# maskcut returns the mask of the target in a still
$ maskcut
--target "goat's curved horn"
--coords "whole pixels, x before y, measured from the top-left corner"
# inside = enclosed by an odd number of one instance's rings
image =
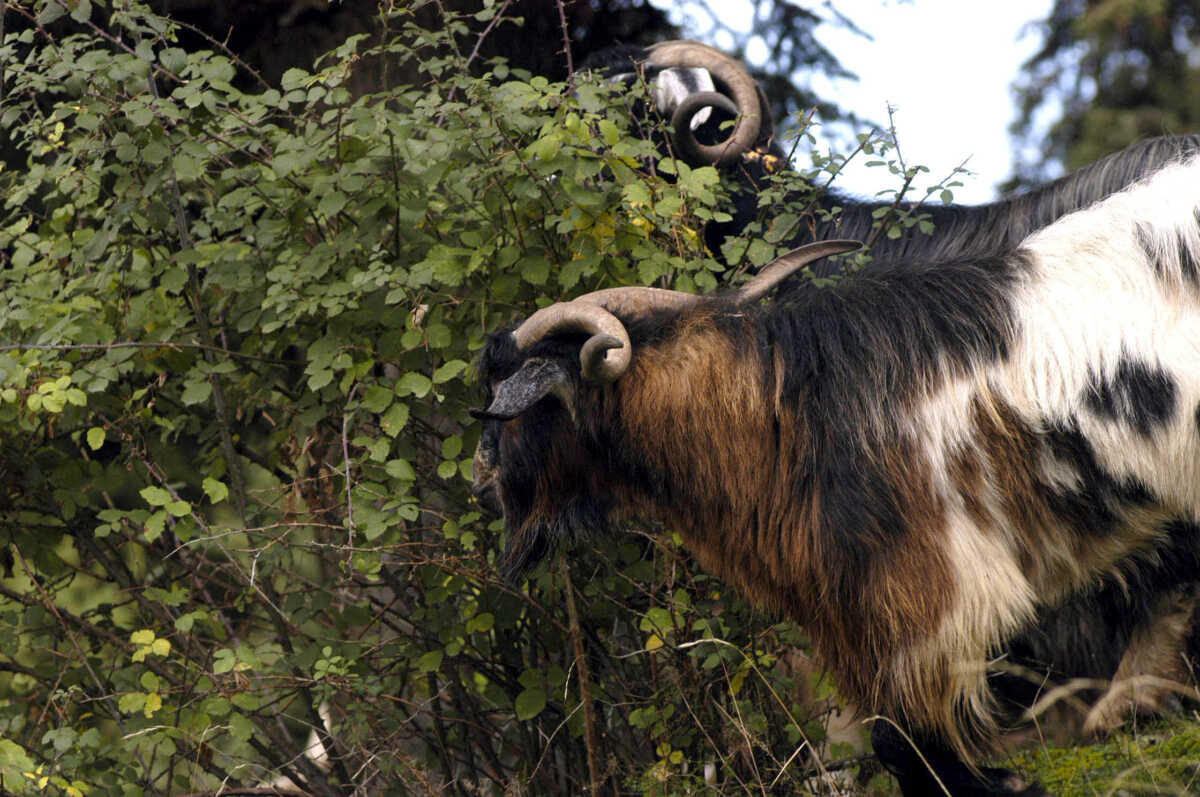
[[[589,334],[590,338],[581,351],[581,364],[583,376],[591,381],[608,382],[616,380],[628,367],[632,353],[628,334],[623,325],[612,313],[598,304],[577,300],[550,305],[535,312],[512,333],[518,349],[524,349],[550,335],[560,332],[576,332]]]
[[[857,241],[841,239],[832,239],[807,244],[797,248],[777,258],[765,267],[754,277],[740,287],[734,295],[734,299],[737,304],[747,304],[762,298],[788,277],[807,264],[826,256],[853,251],[861,248],[862,244]]]
[[[692,125],[692,118],[703,109],[716,107],[735,117],[740,113],[733,100],[718,92],[703,91],[690,93],[677,105],[671,119],[671,126],[675,133],[674,141],[679,155],[685,159],[699,161],[707,159],[695,148],[701,145],[696,141]],[[723,145],[719,145],[713,149],[723,149]]]
[[[581,349],[580,359],[583,376],[590,381],[612,382],[623,374],[631,361],[632,351],[628,333],[614,313],[637,317],[659,309],[685,309],[700,301],[701,296],[665,289],[631,286],[594,291],[567,302],[558,303],[538,310],[513,332],[517,348],[524,349],[553,334],[564,332],[586,333],[590,336]]]
[[[682,117],[678,108],[672,119],[676,144],[684,156],[706,164],[723,165],[736,161],[742,153],[752,148],[759,135],[765,111],[760,102],[757,84],[741,62],[715,49],[693,41],[676,40],[657,43],[649,47],[650,62],[658,66],[697,68],[706,69],[729,89],[738,115],[733,132],[724,143],[716,145],[705,145],[697,141],[690,127],[690,120],[696,108]]]
[[[648,287],[629,286],[598,290],[584,295],[575,300],[600,305],[610,312],[635,317],[643,316],[657,310],[684,310],[693,306],[703,298],[699,295],[674,290]]]

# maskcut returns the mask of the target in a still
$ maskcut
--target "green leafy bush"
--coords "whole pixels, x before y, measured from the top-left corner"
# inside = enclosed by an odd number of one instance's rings
[[[829,691],[793,653],[805,643],[797,628],[758,613],[694,568],[670,534],[599,541],[514,589],[495,577],[502,526],[476,511],[467,491],[478,429],[465,412],[478,398],[469,363],[487,335],[540,303],[615,284],[652,284],[705,292],[732,278],[704,249],[700,232],[725,197],[716,171],[675,162],[627,131],[629,99],[586,79],[570,88],[493,64],[479,66],[457,48],[465,24],[449,15],[438,30],[421,29],[403,5],[381,10],[386,45],[351,39],[308,72],[292,70],[271,87],[220,47],[183,49],[173,24],[136,5],[52,1],[14,7],[27,23],[0,45],[5,84],[0,126],[20,154],[0,172],[0,735],[2,789],[19,793],[181,793],[292,780],[313,793],[580,793],[599,783],[657,794],[773,786],[797,789],[812,773]],[[425,83],[354,97],[345,81],[362,58],[418,63]],[[760,266],[776,253],[759,225],[726,249]]]

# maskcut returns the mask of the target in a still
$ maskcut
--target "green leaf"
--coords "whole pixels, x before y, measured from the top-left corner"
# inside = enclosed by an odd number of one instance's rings
[[[6,738],[0,738],[0,769],[10,768],[21,773],[31,771],[35,766],[23,748],[15,742]]]
[[[233,651],[228,649],[218,649],[215,654],[213,668],[213,673],[218,675],[232,671],[236,663],[236,659]]]
[[[547,280],[549,276],[551,265],[549,261],[544,257],[530,257],[523,260],[520,267],[521,275],[526,281],[534,285],[543,285]]]
[[[212,383],[206,379],[205,380],[188,382],[181,396],[181,400],[183,404],[188,406],[207,402],[212,392]]]
[[[332,191],[321,198],[318,204],[317,210],[319,214],[325,217],[331,217],[337,214],[346,206],[348,199],[345,194],[337,191]]]
[[[405,427],[409,418],[409,409],[407,405],[400,402],[391,405],[388,410],[380,419],[381,428],[388,435],[394,437]]]
[[[281,77],[280,87],[285,91],[290,91],[294,89],[303,87],[310,77],[310,74],[299,68],[288,68]]]
[[[202,488],[210,500],[211,503],[215,504],[225,500],[229,494],[228,487],[222,482],[207,476],[202,482]]]
[[[188,57],[186,51],[178,48],[165,48],[160,54],[159,59],[163,66],[170,71],[177,74],[183,70],[187,65]]]
[[[147,694],[139,692],[132,692],[121,696],[118,702],[118,708],[122,713],[131,714],[142,710],[146,703]]]
[[[97,450],[103,446],[106,438],[106,430],[101,427],[93,427],[88,430],[86,438],[89,446],[93,450]]]
[[[174,517],[182,517],[191,514],[191,505],[185,501],[173,501],[166,504],[164,508],[168,513]]]
[[[139,493],[146,502],[151,506],[162,506],[175,500],[171,493],[165,489],[155,486],[149,486],[142,489]]]
[[[230,736],[237,741],[244,744],[253,736],[254,731],[254,727],[250,720],[239,713],[234,713],[229,716]]]
[[[474,617],[467,623],[467,629],[468,633],[485,632],[490,631],[494,626],[494,614],[484,612]]]
[[[50,0],[46,2],[37,17],[37,23],[40,25],[50,25],[59,19],[67,13],[66,5],[54,0]]]
[[[165,529],[165,524],[167,513],[163,510],[159,510],[150,515],[146,520],[144,526],[144,536],[147,542],[153,542],[159,538]]]
[[[64,727],[49,730],[43,736],[42,743],[52,743],[57,753],[61,753],[65,752],[74,746],[78,737],[78,733],[72,728]]]
[[[195,610],[182,615],[176,619],[174,625],[177,630],[185,633],[191,630],[197,620],[206,617],[207,613],[202,610]]]
[[[405,396],[410,394],[422,399],[428,393],[432,387],[432,381],[423,374],[415,372],[409,372],[402,376],[397,382],[396,391],[398,395]]]
[[[601,136],[607,146],[611,146],[615,144],[619,141],[621,136],[620,131],[615,123],[610,119],[601,119],[598,125]]]
[[[645,615],[639,624],[640,630],[662,634],[673,631],[674,627],[672,614],[670,611],[660,607],[652,607],[646,611]]]
[[[461,360],[456,359],[447,362],[441,366],[434,372],[433,381],[436,384],[442,384],[457,376],[467,368],[467,363]]]
[[[547,699],[544,690],[538,687],[524,689],[515,700],[515,710],[517,718],[523,721],[532,719],[540,714],[546,705]]]
[[[562,144],[562,138],[555,134],[551,134],[536,141],[531,147],[531,152],[534,156],[543,161],[548,161],[553,159],[557,155]]]
[[[310,390],[317,391],[329,384],[332,380],[333,376],[333,371],[329,369],[319,369],[312,374],[308,381],[308,386]]]
[[[440,650],[436,650],[425,653],[417,660],[416,667],[419,672],[427,672],[436,671],[440,666],[444,657],[444,651]]]
[[[365,390],[363,400],[363,406],[369,411],[376,414],[381,413],[391,404],[395,397],[394,391],[382,386],[376,385],[372,385]]]
[[[410,463],[403,459],[394,459],[387,462],[385,469],[386,473],[392,478],[404,481],[412,481],[416,479],[416,474]]]

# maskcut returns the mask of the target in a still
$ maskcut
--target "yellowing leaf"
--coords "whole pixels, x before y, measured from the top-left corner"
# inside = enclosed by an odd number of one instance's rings
[[[742,688],[746,674],[746,670],[738,670],[730,680],[730,694],[736,696]]]
[[[148,645],[155,641],[156,635],[154,631],[150,629],[143,629],[135,631],[131,635],[130,640],[133,644],[142,645]]]

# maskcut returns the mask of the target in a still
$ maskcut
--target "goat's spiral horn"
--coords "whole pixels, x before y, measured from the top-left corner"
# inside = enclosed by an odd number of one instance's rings
[[[732,95],[733,109],[724,96],[707,92],[685,100],[676,111],[672,120],[676,147],[684,158],[707,164],[722,165],[734,162],[757,141],[767,110],[762,103],[756,82],[741,62],[714,48],[693,41],[673,40],[649,46],[650,62],[661,67],[703,68],[724,84]],[[714,105],[737,114],[734,130],[728,139],[721,144],[707,145],[698,142],[690,126],[691,117],[702,107]]]

